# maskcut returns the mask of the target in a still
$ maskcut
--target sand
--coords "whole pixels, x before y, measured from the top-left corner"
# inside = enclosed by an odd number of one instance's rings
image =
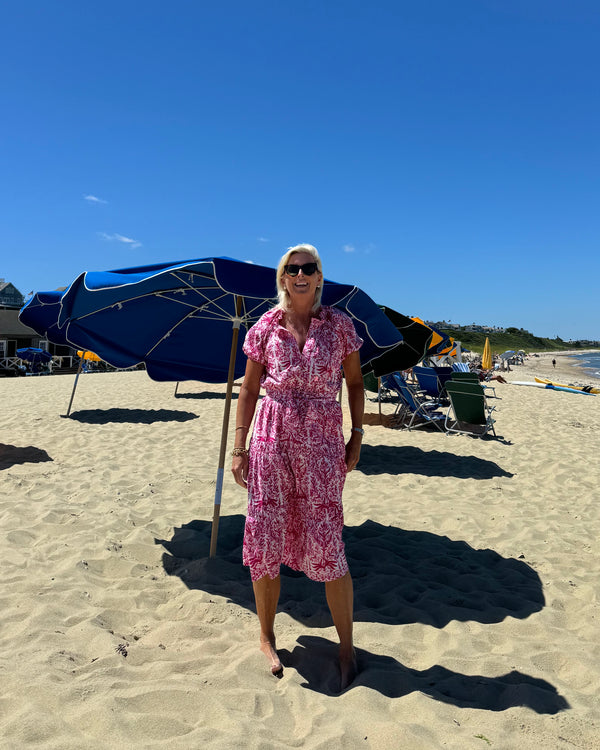
[[[249,575],[240,562],[245,493],[226,474],[217,560],[207,558],[225,387],[186,382],[174,398],[174,385],[153,383],[143,371],[82,375],[70,419],[64,418],[72,384],[70,375],[0,380],[3,415],[0,442],[0,528],[3,540],[0,648],[0,746],[4,748],[257,748],[404,748],[411,750],[446,748],[600,748],[600,653],[598,457],[600,453],[600,398],[497,383],[496,439],[476,439],[422,430],[408,432],[378,424],[376,404],[368,403],[363,454],[358,468],[348,476],[345,494],[347,553],[355,584],[355,636],[361,671],[352,688],[337,694],[336,639],[320,585],[287,571],[276,626],[284,673],[280,680],[271,676],[260,650]],[[507,378],[531,381],[535,375],[587,380],[571,368],[567,358],[542,355],[513,370]]]

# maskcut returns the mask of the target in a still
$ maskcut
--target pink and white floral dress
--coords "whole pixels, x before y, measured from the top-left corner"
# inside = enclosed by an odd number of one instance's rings
[[[280,563],[301,571],[315,581],[329,581],[342,577],[348,570],[342,538],[343,521],[342,492],[346,476],[345,453],[341,408],[336,398],[342,382],[341,364],[346,357],[362,345],[350,318],[334,308],[323,307],[311,323],[302,353],[293,335],[282,326],[283,310],[276,307],[263,315],[247,334],[243,349],[247,356],[266,367],[261,382],[267,393],[258,406],[250,445],[248,487],[248,506],[243,549],[243,562],[250,567],[252,581],[268,575],[272,579],[278,575]]]

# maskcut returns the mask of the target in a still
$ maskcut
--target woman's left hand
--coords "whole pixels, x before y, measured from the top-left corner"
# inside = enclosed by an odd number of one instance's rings
[[[345,452],[345,460],[348,473],[353,470],[358,463],[360,456],[362,437],[359,433],[353,431],[349,441],[346,445]]]

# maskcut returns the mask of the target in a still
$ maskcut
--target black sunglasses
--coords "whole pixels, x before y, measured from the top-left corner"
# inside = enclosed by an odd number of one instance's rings
[[[285,265],[284,269],[287,275],[294,277],[298,275],[301,269],[305,276],[312,276],[316,272],[318,268],[316,263],[312,262],[299,265],[293,264],[289,264]]]

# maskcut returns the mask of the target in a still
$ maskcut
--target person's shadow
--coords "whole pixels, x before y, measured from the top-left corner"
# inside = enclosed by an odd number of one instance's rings
[[[509,616],[523,619],[542,609],[545,603],[540,577],[524,560],[504,558],[490,549],[477,550],[464,542],[423,531],[409,531],[368,520],[359,526],[344,528],[347,559],[354,582],[355,621],[395,624],[421,623],[441,628],[452,620],[497,623]],[[358,650],[362,673],[353,685],[364,685],[390,696],[400,696],[417,689],[454,704],[499,710],[515,705],[526,705],[541,713],[553,713],[569,705],[550,684],[515,672],[500,678],[471,677],[454,673],[439,665],[421,673],[405,667],[390,657]],[[197,520],[176,529],[171,540],[156,539],[156,543],[164,546],[163,565],[167,574],[178,576],[190,588],[225,597],[243,608],[255,611],[250,575],[242,563],[243,515],[221,517],[216,558],[208,558],[211,528],[211,521]],[[280,610],[307,626],[321,628],[332,625],[322,586],[283,566]],[[310,689],[333,694],[336,688],[321,677],[323,671],[313,665],[321,661],[320,654],[335,661],[336,646],[323,638],[302,636],[293,652],[281,652],[283,665],[292,666],[304,676]],[[310,646],[311,657],[305,655],[305,646]]]
[[[515,706],[524,706],[542,714],[555,714],[570,707],[568,703],[549,682],[514,670],[502,676],[467,675],[436,665],[424,670],[416,670],[405,666],[391,657],[356,648],[359,672],[350,688],[361,686],[375,690],[390,698],[397,698],[419,691],[437,700],[464,708],[473,708],[494,711],[502,711]],[[291,652],[280,648],[279,655],[284,668],[293,668],[306,680],[302,687],[331,696],[337,695],[338,678],[336,672],[337,646],[324,638],[313,636],[300,636],[297,640],[298,645]]]

